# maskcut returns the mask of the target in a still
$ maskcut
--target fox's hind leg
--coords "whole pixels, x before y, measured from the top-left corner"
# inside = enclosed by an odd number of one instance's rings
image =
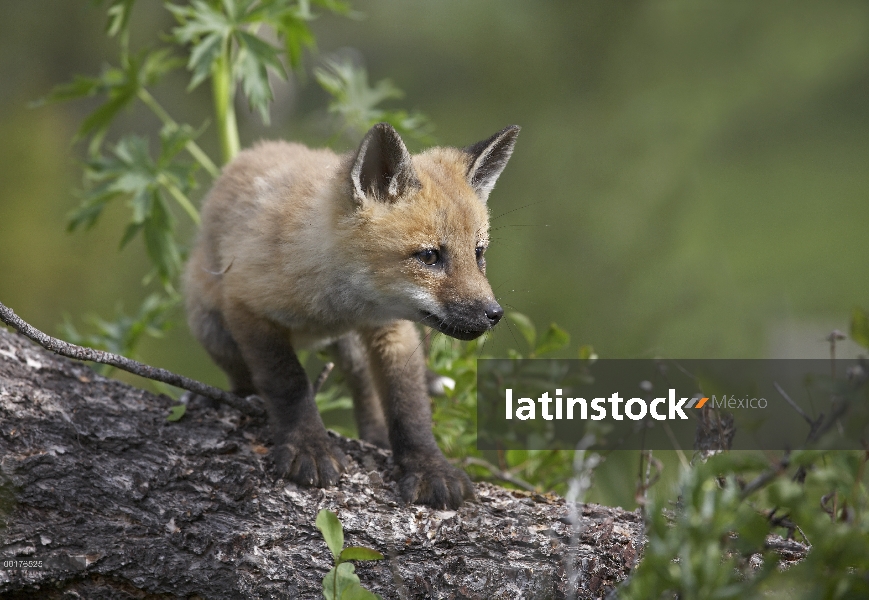
[[[352,392],[354,407],[354,414],[360,438],[383,448],[390,448],[387,429],[382,405],[371,374],[367,352],[357,333],[352,332],[340,338],[330,346],[330,351]]]
[[[237,395],[244,397],[255,393],[251,373],[244,361],[242,354],[237,344],[226,327],[223,317],[217,309],[211,309],[200,306],[188,306],[190,328],[194,335],[205,348],[214,361],[226,374],[229,380],[231,391]]]

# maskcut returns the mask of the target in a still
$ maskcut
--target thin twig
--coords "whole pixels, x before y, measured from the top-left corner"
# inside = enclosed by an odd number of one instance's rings
[[[779,393],[791,406],[810,426],[814,426],[815,424],[813,420],[795,403],[783,389],[778,382],[774,382],[774,387]]]
[[[807,539],[807,544],[803,544],[791,539],[783,538],[779,536],[771,536],[766,539],[764,546],[765,548],[779,552],[787,552],[796,555],[804,559],[808,552],[810,546]]]
[[[467,456],[462,461],[463,466],[473,465],[484,468],[491,472],[496,478],[510,483],[528,491],[533,492],[537,491],[536,487],[525,481],[507,472],[500,469],[496,466],[486,460],[475,457]]]
[[[686,470],[690,469],[690,464],[685,454],[681,448],[671,428],[668,423],[664,420],[663,425],[664,430],[677,454],[682,468]]]
[[[313,386],[313,395],[316,396],[322,386],[335,366],[333,362],[327,362],[324,366],[319,375]]]
[[[0,320],[14,328],[20,333],[48,350],[66,357],[82,361],[89,361],[109,365],[148,379],[161,382],[205,396],[226,404],[246,414],[253,416],[260,416],[264,414],[262,410],[236,395],[189,378],[112,353],[75,345],[50,336],[30,325],[15,314],[11,309],[0,303]]]
[[[790,464],[790,457],[787,453],[779,462],[770,469],[762,473],[758,476],[741,490],[740,498],[743,500],[755,492],[772,482],[786,470]]]

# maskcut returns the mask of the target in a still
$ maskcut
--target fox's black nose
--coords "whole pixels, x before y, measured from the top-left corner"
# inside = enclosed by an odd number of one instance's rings
[[[492,326],[496,325],[500,320],[504,313],[503,308],[494,301],[485,308],[485,313],[490,322]]]

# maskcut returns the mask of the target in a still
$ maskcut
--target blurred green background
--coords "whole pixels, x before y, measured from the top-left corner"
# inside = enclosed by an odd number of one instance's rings
[[[591,344],[605,357],[824,357],[829,351],[824,336],[835,327],[846,331],[851,308],[869,305],[869,5],[865,2],[531,2],[515,0],[430,1],[369,0],[352,3],[363,16],[355,20],[326,15],[314,23],[320,54],[306,60],[307,77],[276,83],[276,100],[268,128],[240,102],[242,146],[261,138],[287,138],[323,146],[331,137],[325,110],[327,97],[309,74],[324,55],[353,52],[376,80],[388,77],[407,94],[397,105],[422,111],[434,122],[439,143],[466,146],[513,122],[523,127],[515,154],[491,198],[493,241],[488,257],[490,279],[505,307],[528,314],[540,327],[554,321],[572,334],[571,357],[580,344]],[[116,251],[127,217],[122,206],[111,207],[94,230],[66,234],[66,215],[76,205],[84,147],[70,143],[82,118],[97,105],[96,100],[29,108],[28,104],[77,74],[95,75],[118,55],[116,41],[104,36],[105,13],[84,0],[20,0],[0,3],[0,300],[37,327],[54,334],[66,314],[80,327],[89,312],[110,318],[119,304],[134,312],[144,294],[140,281],[148,268],[139,240],[120,252]],[[220,385],[225,380],[187,332],[181,313],[165,339],[146,341],[140,353],[145,361]],[[187,74],[177,73],[152,91],[178,120],[200,125],[212,109],[206,85],[186,94]],[[133,45],[173,26],[171,15],[157,2],[138,2],[133,15]],[[159,122],[144,109],[125,113],[114,132],[138,131],[156,140]],[[503,324],[487,347],[495,356],[524,342]],[[199,141],[215,157],[219,154],[213,127]],[[856,347],[844,341],[839,354],[856,354]],[[196,232],[185,223],[187,240]]]

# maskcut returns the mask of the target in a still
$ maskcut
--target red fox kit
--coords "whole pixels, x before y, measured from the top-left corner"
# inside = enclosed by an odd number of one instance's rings
[[[398,470],[400,491],[404,501],[454,508],[475,494],[466,474],[448,463],[434,441],[424,359],[415,321],[455,338],[472,340],[492,328],[504,315],[485,276],[485,252],[488,242],[487,198],[512,153],[519,128],[513,125],[466,149],[435,148],[411,157],[397,131],[383,122],[368,131],[355,154],[342,155],[283,142],[265,142],[243,152],[226,167],[202,207],[202,230],[186,271],[187,309],[191,330],[228,377],[235,394],[259,394],[267,404],[275,442],[274,457],[279,474],[303,485],[328,486],[337,483],[345,458],[329,440],[312,395],[312,387],[294,349],[329,346],[352,391],[360,437],[393,451]]]

